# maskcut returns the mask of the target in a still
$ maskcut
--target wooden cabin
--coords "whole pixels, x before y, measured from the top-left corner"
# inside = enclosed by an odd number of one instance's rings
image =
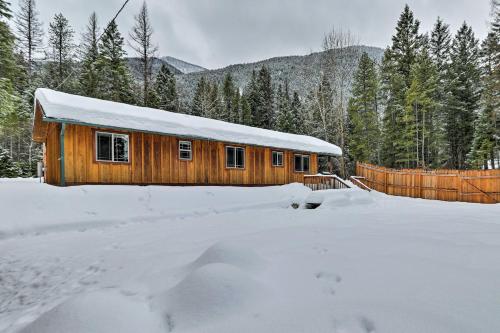
[[[33,140],[43,144],[44,179],[46,183],[62,186],[88,184],[127,184],[202,185],[275,185],[303,181],[305,175],[318,173],[318,155],[341,156],[341,150],[336,146],[316,138],[279,132],[224,122],[216,120],[73,95],[46,89],[38,89],[35,94]]]

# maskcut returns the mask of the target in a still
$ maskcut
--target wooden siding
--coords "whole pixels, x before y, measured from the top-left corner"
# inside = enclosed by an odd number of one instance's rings
[[[295,182],[303,182],[304,173],[294,172],[294,152],[285,150],[245,145],[237,145],[245,148],[245,169],[228,169],[225,165],[225,148],[228,144],[222,142],[202,140],[192,140],[192,160],[186,161],[178,159],[178,138],[173,136],[160,135],[137,132],[129,132],[129,163],[122,163],[100,162],[95,161],[95,128],[84,126],[67,124],[65,130],[65,180],[67,185],[84,184],[173,184],[196,185],[264,185],[283,184]],[[59,184],[59,167],[54,162],[54,157],[58,157],[59,151],[59,126],[51,122],[46,140],[47,152],[48,171],[46,181],[55,185]],[[272,167],[272,150],[284,151],[284,167]],[[310,174],[317,174],[317,154],[304,153],[310,155]],[[102,131],[117,132],[113,130],[98,129]],[[57,130],[51,131],[52,127],[58,127]]]
[[[60,131],[61,125],[54,123],[49,123],[47,127],[46,138],[46,142],[44,146],[45,181],[50,184],[60,185]]]
[[[478,203],[500,203],[500,170],[438,170],[426,171],[419,169],[408,169],[396,170],[357,162],[356,171],[357,176],[361,177],[359,180],[372,189],[392,195],[448,201],[458,201]]]

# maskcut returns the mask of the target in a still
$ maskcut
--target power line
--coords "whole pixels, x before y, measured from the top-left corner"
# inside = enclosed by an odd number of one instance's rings
[[[97,39],[95,44],[99,43],[102,38],[105,34],[109,28],[112,22],[114,22],[123,10],[130,0],[125,0],[124,2],[113,18],[112,21],[111,19],[102,33]],[[76,68],[73,68],[73,69],[68,75],[54,90],[58,90],[62,85],[66,83],[67,80],[73,76],[76,72]]]

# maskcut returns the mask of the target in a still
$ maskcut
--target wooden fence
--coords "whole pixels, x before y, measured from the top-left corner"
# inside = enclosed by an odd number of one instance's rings
[[[372,189],[392,195],[448,201],[458,201],[478,203],[500,203],[500,170],[434,170],[430,171],[419,169],[403,169],[399,170],[386,168],[362,163],[357,163],[356,168],[357,179]]]

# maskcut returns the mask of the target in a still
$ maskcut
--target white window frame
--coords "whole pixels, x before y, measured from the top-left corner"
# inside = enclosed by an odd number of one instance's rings
[[[294,172],[301,173],[311,172],[310,171],[310,155],[306,154],[294,154]],[[301,166],[300,170],[297,170],[296,161],[296,157],[299,156],[300,156],[301,160]],[[309,161],[308,166],[308,170],[304,170],[304,158],[307,158]]]
[[[191,161],[192,159],[192,142],[190,141],[184,140],[180,140],[178,146],[179,152],[178,154],[179,160]],[[189,152],[189,158],[182,158],[181,156],[181,152]],[[181,148],[182,143],[183,144],[189,144],[189,149],[185,149]]]
[[[233,169],[238,169],[240,170],[245,169],[246,157],[246,151],[244,147],[232,146],[226,146],[225,149],[225,162],[226,168]],[[243,162],[241,167],[239,166],[237,166],[236,156],[237,156],[236,152],[239,148],[240,149],[243,151]],[[234,166],[228,166],[228,151],[229,149],[233,149],[234,151]]]
[[[100,131],[95,131],[95,158],[97,162],[118,163],[129,163],[130,161],[130,143],[129,136],[128,134]],[[99,159],[98,148],[98,134],[111,135],[111,160],[103,160]],[[125,161],[115,161],[114,152],[115,148],[114,145],[114,141],[115,137],[124,137],[126,138],[127,146],[127,160]]]
[[[274,167],[283,167],[284,165],[284,155],[283,151],[272,151],[272,157],[271,155],[272,165]],[[274,163],[274,154],[278,154],[276,155],[281,156],[281,163],[275,164]],[[277,158],[277,159],[279,163],[279,158]]]

